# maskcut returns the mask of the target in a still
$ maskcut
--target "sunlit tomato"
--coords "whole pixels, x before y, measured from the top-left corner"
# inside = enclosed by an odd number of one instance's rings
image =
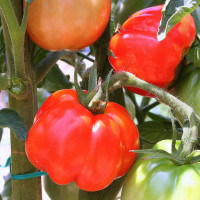
[[[109,56],[109,60],[115,71],[127,71],[136,75],[137,77],[164,89],[169,87],[175,78],[178,70],[177,66],[186,54],[194,40],[196,34],[194,21],[191,15],[186,16],[175,26],[170,31],[165,39],[159,42],[157,39],[157,34],[162,14],[163,5],[159,5],[141,10],[130,16],[124,23],[118,34],[115,34],[110,41],[109,47],[116,57]],[[146,96],[152,95],[140,89],[132,87],[127,89],[133,92]]]
[[[129,171],[126,177],[123,187],[121,200],[179,200],[200,200],[200,162],[190,164],[178,165],[166,158],[147,158],[149,155],[146,154],[137,160]],[[172,140],[164,140],[157,143],[154,147],[154,149],[161,149],[170,152]],[[179,146],[180,145],[180,141],[177,141],[176,145]]]
[[[34,0],[29,7],[28,22],[27,29],[28,33],[33,41],[38,45],[43,48],[49,50],[59,50],[63,49],[74,50],[78,50],[88,46],[95,42],[100,36],[103,32],[108,22],[110,13],[111,5],[111,0],[57,0]]]
[[[129,151],[139,148],[139,137],[137,128],[127,111],[121,106],[115,103],[109,102],[103,114],[93,114],[79,103],[76,91],[65,89],[52,94],[41,107],[36,116],[35,121],[28,134],[26,145],[26,152],[29,159],[32,164],[39,169],[48,173],[51,179],[58,184],[67,184],[73,181],[83,190],[92,191],[100,190],[106,187],[116,178],[125,174],[135,160],[136,154]]]

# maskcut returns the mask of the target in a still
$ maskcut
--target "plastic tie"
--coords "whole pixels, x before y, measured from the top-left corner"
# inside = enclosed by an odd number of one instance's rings
[[[29,174],[15,175],[11,175],[11,178],[14,180],[19,180],[33,178],[45,175],[48,175],[48,173],[41,171],[40,172],[28,173]]]

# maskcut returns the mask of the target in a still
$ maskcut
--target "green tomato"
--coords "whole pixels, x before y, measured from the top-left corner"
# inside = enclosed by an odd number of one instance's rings
[[[47,174],[44,178],[44,187],[46,192],[51,199],[52,200],[78,200],[78,196],[79,190],[78,186],[74,183],[76,182],[72,182],[66,185],[60,185],[56,184],[52,181],[48,175]]]
[[[172,93],[176,96],[181,100],[191,106],[198,115],[200,115],[200,68],[193,67],[192,65],[188,65],[183,69],[177,82],[173,90],[172,89]]]
[[[175,164],[171,161],[167,159],[163,158],[149,158],[145,158],[150,155],[144,155],[139,158],[128,173],[126,178],[124,184],[122,192],[122,200],[179,200],[200,200],[200,163],[188,164],[179,166]],[[154,147],[156,149],[162,149],[167,150],[169,153],[171,149],[171,140],[164,140],[157,143]],[[177,146],[180,145],[180,141],[177,141]]]
[[[119,0],[116,6],[115,12],[114,14],[114,18],[115,24],[116,26],[119,22],[122,25],[127,19],[129,16],[138,11],[148,7],[154,6],[165,3],[165,0]]]

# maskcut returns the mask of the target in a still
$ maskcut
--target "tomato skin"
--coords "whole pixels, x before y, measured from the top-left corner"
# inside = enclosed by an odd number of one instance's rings
[[[120,32],[112,37],[110,41],[109,47],[117,58],[109,56],[110,63],[116,72],[127,71],[136,75],[137,77],[164,89],[168,88],[174,79],[176,75],[177,66],[188,51],[195,38],[195,34],[196,34],[194,21],[191,15],[186,16],[171,30],[163,41],[159,42],[157,40],[157,33],[162,14],[161,12],[163,5],[159,5],[141,10],[130,16],[124,23]],[[128,89],[133,92],[146,96],[153,96],[146,92],[134,87],[129,87]]]
[[[179,199],[184,200],[192,199],[196,200],[200,199],[200,194],[199,190],[200,184],[200,163],[189,164],[180,166],[176,165],[172,162],[166,159],[144,159],[149,155],[144,155],[136,161],[133,166],[129,171],[125,180],[122,192],[122,200],[131,200],[135,199],[140,200],[175,200]],[[158,142],[154,148],[159,149],[169,150],[171,146],[171,140],[164,140],[159,142]],[[177,142],[180,144],[180,141]]]
[[[85,0],[78,1],[80,0],[64,0],[35,0],[31,4],[29,8],[28,20],[27,29],[29,35],[34,42],[39,46],[47,50],[56,50],[67,49],[72,51],[79,50],[90,45],[96,41],[100,36],[103,32],[108,22],[110,14],[111,6],[111,0],[95,0],[91,1]]]
[[[40,170],[47,172],[53,181],[58,184],[68,184],[74,180],[81,189],[89,191],[95,191],[100,190],[106,187],[116,178],[125,174],[135,160],[136,154],[128,151],[139,148],[139,136],[137,128],[127,111],[121,106],[115,103],[109,102],[105,110],[104,114],[100,114],[94,115],[79,103],[77,95],[74,90],[67,89],[56,92],[49,97],[39,110],[34,123],[29,132],[26,144],[26,153],[31,163]]]

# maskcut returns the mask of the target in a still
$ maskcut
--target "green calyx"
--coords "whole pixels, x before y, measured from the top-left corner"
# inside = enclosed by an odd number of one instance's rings
[[[144,154],[142,159],[167,159],[171,161],[175,164],[179,166],[182,165],[191,164],[195,163],[200,162],[200,151],[198,150],[193,151],[193,152],[186,157],[185,158],[181,158],[180,156],[182,147],[181,140],[176,140],[175,147],[173,151],[172,150],[173,141],[171,140],[163,140],[154,145],[153,149],[134,150],[130,151],[135,153]]]
[[[97,79],[97,70],[95,66],[91,67],[90,74],[89,74],[88,93],[86,94],[79,85],[77,79],[77,58],[75,61],[75,69],[74,78],[75,86],[79,100],[80,103],[94,114],[97,114],[104,113],[104,111],[108,102],[108,89],[110,78],[111,78],[112,70],[110,72],[106,80],[102,86],[102,80],[101,78]]]

